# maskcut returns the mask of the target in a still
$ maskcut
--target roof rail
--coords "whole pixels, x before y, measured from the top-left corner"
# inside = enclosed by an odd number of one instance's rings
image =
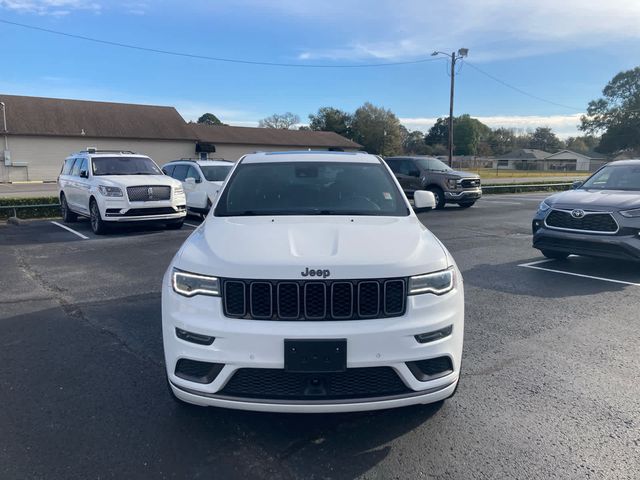
[[[107,150],[99,149],[91,147],[88,147],[84,150],[82,150],[78,153],[87,153],[91,154],[98,153],[113,153],[132,154],[136,154],[138,153],[128,150]]]

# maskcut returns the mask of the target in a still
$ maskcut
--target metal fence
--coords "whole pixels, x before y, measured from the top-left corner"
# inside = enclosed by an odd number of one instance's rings
[[[454,169],[479,173],[485,178],[512,177],[582,177],[587,176],[606,164],[607,160],[583,159],[559,160],[502,159],[481,157],[454,157],[452,166]]]

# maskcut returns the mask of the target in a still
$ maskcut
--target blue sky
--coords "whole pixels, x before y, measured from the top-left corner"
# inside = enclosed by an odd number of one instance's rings
[[[469,113],[493,127],[532,128],[547,124],[563,136],[576,133],[576,125],[589,100],[598,97],[607,81],[618,72],[640,65],[640,0],[449,0],[343,1],[280,0],[192,1],[0,0],[0,19],[112,41],[200,55],[297,64],[351,65],[428,59],[433,50],[453,51],[462,46],[470,49],[468,61],[497,78],[531,94],[571,108],[554,105],[517,93],[463,63],[456,79],[456,114]],[[231,125],[255,125],[259,119],[273,113],[294,112],[307,122],[307,115],[326,105],[352,111],[366,101],[394,110],[408,128],[427,130],[438,116],[447,116],[449,79],[445,60],[408,65],[346,69],[286,68],[231,64],[143,52],[72,39],[0,23],[0,93],[170,105],[174,105],[188,121],[209,110]]]

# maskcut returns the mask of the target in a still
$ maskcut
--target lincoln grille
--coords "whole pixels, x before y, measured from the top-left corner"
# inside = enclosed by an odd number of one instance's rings
[[[266,369],[244,368],[237,370],[222,390],[217,394],[233,397],[278,400],[323,400],[368,398],[398,395],[411,392],[391,367],[369,367],[367,368],[352,368],[345,371],[324,374],[289,372],[282,369]]]
[[[127,187],[127,193],[130,201],[151,201],[170,200],[171,196],[171,186],[133,186],[131,187]]]
[[[585,212],[584,216],[580,218],[574,218],[569,211],[552,210],[547,217],[545,221],[548,227],[583,231],[587,231],[607,233],[615,233],[618,229],[618,225],[610,213],[599,213]]]
[[[406,308],[406,280],[400,279],[371,280],[299,281],[246,280],[222,279],[224,313],[227,317],[238,318],[270,320],[352,320],[402,316]]]

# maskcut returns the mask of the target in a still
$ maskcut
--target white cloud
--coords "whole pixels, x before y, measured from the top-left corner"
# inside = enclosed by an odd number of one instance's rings
[[[640,0],[517,0],[451,0],[444,2],[417,0],[380,0],[374,3],[361,0],[343,0],[339,2],[324,2],[319,9],[315,0],[272,0],[267,4],[258,0],[244,0],[257,8],[275,9],[281,14],[321,22],[346,36],[346,41],[339,46],[301,48],[299,58],[304,60],[323,59],[349,60],[414,58],[427,56],[435,49],[449,51],[465,46],[471,49],[471,58],[478,61],[519,57],[565,51],[577,48],[603,46],[615,41],[640,40]]]
[[[58,17],[67,15],[73,11],[81,10],[94,12],[99,14],[102,10],[102,5],[96,1],[78,0],[0,0],[0,8],[10,10],[19,13],[25,13],[41,15],[58,16]]]
[[[568,115],[534,116],[473,116],[483,123],[492,128],[498,128],[502,127],[515,129],[521,131],[533,130],[538,127],[550,127],[559,137],[563,138],[582,134],[578,129],[581,114],[572,114]],[[416,118],[400,118],[401,123],[410,130],[418,130],[426,132],[432,127],[438,118],[421,117]]]

